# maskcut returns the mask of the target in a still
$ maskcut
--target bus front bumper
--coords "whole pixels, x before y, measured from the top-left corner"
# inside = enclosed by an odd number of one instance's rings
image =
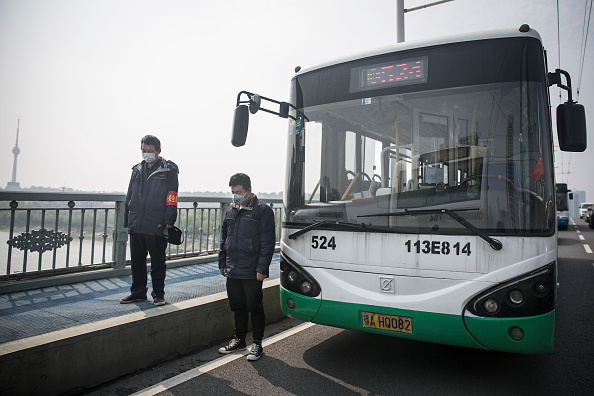
[[[340,302],[305,296],[290,291],[281,286],[280,291],[281,308],[285,315],[305,321],[336,327],[416,340],[456,346],[516,353],[533,354],[545,354],[553,352],[554,342],[555,311],[540,316],[509,318],[488,318],[406,310],[395,308]],[[369,323],[364,322],[371,312],[381,319],[390,318],[397,323],[398,319],[410,319],[410,333],[397,326],[377,326],[382,328],[369,327]]]

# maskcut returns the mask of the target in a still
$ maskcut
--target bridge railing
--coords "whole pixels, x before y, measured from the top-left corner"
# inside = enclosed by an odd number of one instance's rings
[[[117,270],[124,269],[129,257],[128,234],[123,224],[125,194],[20,192],[2,191],[0,195],[0,237],[5,241],[0,249],[0,260],[5,257],[4,264],[0,261],[0,282],[13,281],[85,271],[112,269]],[[168,245],[167,258],[191,257],[218,252],[221,225],[225,210],[230,202],[230,197],[213,197],[182,195],[178,199],[178,217],[176,224],[184,233],[184,243],[178,246]],[[282,199],[264,199],[274,209],[278,242],[280,238],[282,215]]]

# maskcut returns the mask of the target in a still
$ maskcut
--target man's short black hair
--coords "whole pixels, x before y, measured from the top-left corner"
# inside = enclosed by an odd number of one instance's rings
[[[141,147],[142,145],[142,144],[149,145],[153,145],[157,153],[160,149],[160,145],[161,147],[160,140],[155,136],[151,135],[147,135],[143,137],[141,141]]]
[[[251,188],[251,181],[249,176],[243,173],[237,173],[233,175],[232,175],[229,182],[229,187],[238,186],[236,185],[241,185],[245,191]]]

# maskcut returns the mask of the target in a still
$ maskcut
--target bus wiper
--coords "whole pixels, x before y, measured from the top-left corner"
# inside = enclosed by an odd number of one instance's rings
[[[455,212],[448,209],[438,209],[414,210],[404,209],[404,212],[388,213],[369,215],[361,215],[356,217],[374,217],[397,216],[425,214],[446,214],[481,238],[487,242],[495,250],[502,250],[502,243],[498,240],[491,237],[473,225]],[[475,209],[460,209],[457,211],[464,210],[477,210]]]
[[[323,225],[336,225],[343,226],[360,229],[374,229],[374,227],[370,227],[363,224],[357,224],[342,222],[323,220],[312,224],[294,233],[289,235],[289,239],[295,239],[299,236],[304,234]]]

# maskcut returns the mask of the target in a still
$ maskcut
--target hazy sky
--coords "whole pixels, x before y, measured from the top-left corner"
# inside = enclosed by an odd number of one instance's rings
[[[205,1],[175,0],[0,0],[0,186],[11,180],[17,118],[21,119],[17,179],[21,186],[65,187],[93,191],[126,191],[132,166],[140,161],[139,141],[146,133],[156,134],[162,141],[162,155],[180,165],[180,191],[227,191],[228,176],[239,171],[250,174],[255,192],[279,192],[284,186],[287,121],[263,112],[251,117],[247,145],[239,149],[230,145],[231,126],[237,93],[243,89],[280,100],[288,100],[290,80],[297,65],[304,67],[396,42],[396,0]],[[526,22],[540,33],[548,52],[549,70],[559,67],[557,28],[557,0],[458,0],[404,15],[406,41],[480,30],[515,28]],[[594,37],[590,30],[578,101],[586,107],[590,146],[584,153],[556,154],[557,180],[567,182],[573,190],[586,190],[588,200],[594,200],[593,160],[594,144]],[[560,0],[560,22],[561,67],[571,74],[576,98],[585,15],[593,0]],[[435,0],[405,0],[405,9],[426,4]],[[552,106],[559,105],[559,88],[551,88]]]

